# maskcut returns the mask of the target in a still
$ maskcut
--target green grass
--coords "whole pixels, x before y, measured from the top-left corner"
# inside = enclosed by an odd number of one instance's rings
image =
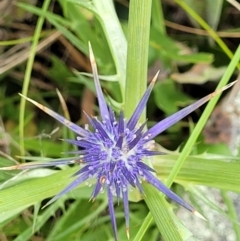
[[[5,133],[0,132],[0,140],[6,140],[11,149],[10,153],[1,157],[1,167],[14,165],[11,159],[21,155],[30,156],[20,161],[47,161],[46,158],[60,158],[63,152],[73,148],[59,141],[58,138],[73,138],[73,134],[61,126],[57,133],[50,133],[59,125],[52,119],[35,110],[32,106],[26,104],[24,99],[15,95],[20,92],[53,109],[67,118],[76,112],[81,116],[81,111],[66,110],[53,90],[57,87],[63,95],[76,109],[79,105],[78,101],[83,97],[87,88],[95,91],[87,74],[82,75],[84,67],[76,65],[70,66],[55,53],[47,52],[51,65],[46,67],[45,78],[50,81],[51,90],[42,89],[34,81],[34,63],[38,61],[36,52],[39,41],[51,35],[55,30],[60,31],[63,37],[72,48],[71,56],[79,52],[88,55],[88,40],[92,44],[107,100],[117,112],[123,108],[128,118],[139,101],[147,86],[147,74],[149,67],[157,60],[161,61],[163,70],[167,70],[170,74],[162,79],[150,99],[148,117],[155,122],[159,120],[155,113],[160,114],[162,118],[170,114],[169,108],[177,109],[192,102],[192,97],[184,93],[182,87],[171,79],[170,73],[178,72],[181,68],[185,70],[196,64],[213,64],[220,59],[226,70],[217,86],[218,89],[227,84],[239,66],[240,54],[240,47],[236,46],[230,50],[226,43],[218,36],[216,30],[196,10],[180,0],[174,0],[190,17],[209,33],[209,37],[217,44],[205,46],[208,39],[185,36],[184,48],[178,44],[179,39],[169,35],[163,20],[169,16],[161,2],[154,0],[131,0],[128,21],[117,17],[112,0],[74,1],[59,0],[62,16],[50,11],[51,1],[45,0],[41,8],[24,3],[18,3],[16,8],[27,13],[31,13],[38,17],[33,35],[22,39],[2,41],[0,45],[9,47],[27,41],[31,41],[28,61],[15,69],[24,75],[22,83],[15,81],[11,71],[3,73],[1,77],[0,101],[1,113],[6,129]],[[21,174],[17,171],[0,171],[0,187],[0,235],[8,240],[30,240],[35,235],[47,240],[113,240],[110,219],[108,215],[106,196],[102,193],[94,203],[88,201],[93,186],[83,185],[62,198],[45,209],[41,210],[47,199],[55,195],[71,181],[71,175],[79,168],[64,166],[57,169],[46,169],[33,170]],[[224,152],[221,145],[216,145],[214,151],[210,152],[211,146],[204,143],[201,133],[220,96],[213,98],[207,105],[196,124],[180,122],[163,135],[168,144],[173,137],[180,148],[169,155],[154,158],[150,164],[156,171],[156,175],[170,187],[174,184],[173,189],[183,196],[186,190],[193,204],[204,215],[201,205],[196,201],[201,193],[198,189],[198,185],[215,188],[221,191],[221,195],[228,210],[224,212],[207,198],[202,197],[205,204],[228,219],[236,236],[240,241],[239,222],[235,208],[228,192],[240,193],[240,170],[239,157],[233,157],[230,152]],[[159,240],[161,236],[165,241],[180,240],[198,240],[194,233],[184,224],[173,209],[174,204],[167,202],[164,196],[148,184],[144,184],[146,195],[143,199],[135,189],[130,192],[130,236],[130,240]],[[122,203],[116,206],[119,240],[126,240],[123,207]],[[174,95],[174,98],[165,98],[163,103],[170,108],[162,107],[162,101],[158,94],[157,88],[162,88],[162,93]],[[192,40],[196,46],[200,42],[198,50],[187,55],[181,54],[187,47],[192,49]],[[187,139],[182,127],[187,126],[191,129],[191,134]],[[97,113],[97,107],[91,102],[93,110]],[[16,101],[20,107],[18,112],[16,109]],[[144,113],[142,120],[147,119]],[[50,30],[45,28],[50,25]]]

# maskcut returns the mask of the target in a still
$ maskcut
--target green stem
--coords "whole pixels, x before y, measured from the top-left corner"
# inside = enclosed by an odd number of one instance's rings
[[[41,33],[42,28],[45,17],[43,15],[38,18],[38,19],[31,47],[27,64],[23,83],[22,92],[23,95],[27,96],[29,86],[30,82],[33,64],[35,58],[36,52],[37,47]],[[23,156],[25,151],[24,148],[24,120],[25,110],[26,100],[22,97],[20,103],[19,123],[19,127],[20,147],[20,151],[22,156]],[[42,7],[44,13],[46,12],[50,4],[51,0],[45,0]]]
[[[140,100],[143,94],[146,90],[147,82],[148,56],[149,40],[150,29],[151,9],[152,4],[151,0],[130,0],[128,32],[128,41],[126,86],[125,111],[126,117],[130,117]],[[176,241],[180,241],[183,239],[180,231],[182,228],[169,207],[165,199],[158,190],[150,185],[143,183],[143,186],[146,196],[145,200],[151,212],[141,227],[135,239],[141,240],[152,220],[152,214],[159,230],[162,235],[164,240],[169,241],[175,240]],[[145,112],[141,118],[140,122],[145,121]]]
[[[152,0],[131,0],[129,8],[128,38],[127,62],[126,79],[125,104],[125,113],[126,117],[130,117],[140,100],[143,94],[146,90],[147,82],[148,58],[149,38]],[[141,122],[145,119],[145,114],[143,114]]]
[[[147,83],[148,56],[150,28],[151,10],[152,0],[141,1],[143,0],[131,0],[129,8],[128,35],[127,65],[126,74],[125,104],[124,113],[125,111],[125,116],[129,118],[133,112],[146,89]],[[143,238],[144,234],[152,221],[152,216],[149,212],[149,217],[142,225],[139,231],[134,240],[140,240]],[[142,116],[142,123],[145,118],[145,112]]]
[[[184,234],[181,234],[181,229],[182,229],[175,217],[175,215],[172,210],[170,206],[160,192],[156,190],[156,188],[148,184],[144,183],[143,188],[144,186],[144,191],[146,196],[145,200],[152,214],[148,214],[145,221],[146,225],[150,224],[153,217],[163,238],[163,240],[168,241],[180,241],[184,240],[183,238]],[[142,226],[140,230],[144,228]]]

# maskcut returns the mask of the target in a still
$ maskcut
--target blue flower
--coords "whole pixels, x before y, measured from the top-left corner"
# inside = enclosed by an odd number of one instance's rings
[[[100,84],[98,76],[96,64],[91,47],[89,45],[90,53],[90,58],[101,118],[91,117],[85,113],[93,130],[85,129],[69,121],[60,115],[29,98],[23,97],[66,126],[78,135],[76,140],[69,139],[63,140],[76,146],[80,149],[74,153],[78,157],[70,158],[64,158],[43,164],[39,164],[29,163],[20,165],[16,168],[23,169],[29,169],[41,166],[49,166],[73,163],[80,163],[84,166],[72,176],[76,178],[63,190],[49,201],[48,205],[56,200],[90,178],[96,178],[96,183],[91,195],[90,200],[94,200],[101,191],[105,190],[107,194],[109,209],[115,240],[117,240],[117,228],[114,210],[114,196],[118,199],[123,199],[127,237],[129,237],[129,214],[128,191],[129,187],[137,188],[142,193],[144,193],[141,183],[146,182],[151,184],[160,191],[173,200],[195,214],[201,216],[196,210],[164,185],[154,174],[154,170],[144,162],[145,159],[152,156],[166,154],[153,150],[154,143],[153,139],[158,135],[206,102],[214,96],[232,85],[233,83],[205,97],[161,121],[145,132],[146,122],[140,125],[138,121],[145,107],[154,85],[157,75],[154,78],[139,103],[131,117],[127,120],[121,110],[117,119],[111,107],[106,104]]]

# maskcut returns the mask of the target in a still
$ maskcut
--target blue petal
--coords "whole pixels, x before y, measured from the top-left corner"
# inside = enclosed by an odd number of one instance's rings
[[[60,122],[73,131],[78,135],[83,136],[87,136],[88,134],[88,132],[86,130],[79,126],[66,119],[62,116],[48,108],[29,98],[20,94],[18,94],[39,108],[49,115],[51,116]]]
[[[232,85],[230,84],[221,89],[206,96],[192,104],[177,112],[166,118],[155,125],[147,131],[144,135],[144,137],[150,136],[149,137],[152,139],[170,127],[177,122],[182,119],[195,110],[205,103],[217,94],[218,94],[222,91]]]
[[[92,121],[92,118],[83,110],[84,115],[86,116],[90,125],[94,128],[94,125]]]
[[[99,193],[102,187],[102,185],[100,181],[101,180],[97,180],[97,182],[92,193],[90,200],[94,200]]]
[[[134,177],[133,179],[132,174],[124,165],[121,167],[121,171],[123,175],[132,186],[135,187],[136,185],[134,181]]]
[[[118,185],[117,180],[114,181],[116,193],[118,204],[121,196],[120,195],[120,193],[121,189],[120,188],[119,183]]]
[[[136,183],[136,185],[141,193],[144,194],[145,194],[141,184],[138,179],[137,177],[135,181]]]
[[[118,139],[116,143],[116,148],[117,146],[120,150],[122,147],[123,142],[124,134],[120,134]]]
[[[119,136],[120,135],[124,133],[124,114],[122,110],[120,112],[119,118],[118,131]]]
[[[145,120],[145,122],[139,127],[135,133],[137,135],[142,132],[142,131],[146,125],[147,124],[147,120]]]
[[[81,147],[88,149],[93,148],[93,147],[96,148],[97,144],[98,143],[93,143],[85,140],[83,139],[76,140],[70,139],[63,139],[63,141],[65,141],[71,144]]]
[[[111,220],[113,230],[114,234],[115,240],[116,241],[118,240],[117,235],[117,228],[115,214],[114,210],[113,197],[109,186],[107,190],[108,192],[108,202],[109,212]]]
[[[98,101],[100,112],[103,121],[104,120],[107,118],[108,118],[108,108],[104,98],[100,83],[98,76],[97,68],[95,59],[93,53],[92,48],[90,42],[89,43],[89,50],[90,60],[92,68],[94,80],[96,90]]]
[[[121,149],[122,147],[124,135],[124,117],[123,112],[121,109],[119,117],[118,130],[118,135],[119,135],[118,139],[116,143],[116,146]]]
[[[89,173],[84,173],[84,174],[78,177],[59,193],[55,196],[48,202],[47,203],[47,204],[42,207],[42,209],[49,205],[61,197],[69,192],[89,178]]]
[[[144,149],[140,151],[141,154],[147,156],[164,155],[167,155],[167,153],[159,151],[153,151]]]
[[[86,150],[78,150],[74,151],[70,151],[62,152],[62,154],[68,155],[69,154],[82,155],[84,155],[86,152]]]
[[[83,160],[85,163],[90,162],[88,163],[99,162],[100,161],[99,157],[99,153],[95,153],[91,152],[93,153],[89,153],[85,155],[84,154]]]
[[[103,139],[110,139],[108,135],[104,129],[102,125],[102,123],[100,123],[97,119],[93,118],[92,117],[92,121],[94,125],[94,127],[97,131],[98,129],[99,134],[101,135]]]
[[[131,130],[133,130],[137,123],[146,105],[153,88],[153,87],[155,83],[159,72],[158,72],[153,79],[147,90],[144,94],[138,105],[135,110],[133,114],[129,120],[127,124],[127,128]]]
[[[128,146],[129,150],[133,149],[138,143],[142,138],[142,135],[144,134],[140,133],[128,144]]]
[[[113,128],[113,123],[116,121],[114,113],[110,106],[108,106],[109,116],[108,115],[109,119],[109,124],[110,122]]]
[[[1,170],[15,170],[19,169],[24,170],[33,169],[41,167],[46,167],[62,165],[73,164],[77,163],[79,160],[79,158],[77,157],[66,157],[68,158],[63,158],[55,159],[54,161],[44,162],[33,162],[25,163],[8,167],[1,168]]]
[[[140,161],[136,163],[138,164],[137,165],[140,169],[144,169],[151,172],[155,172],[156,171],[141,161]]]
[[[82,168],[72,175],[72,177],[77,176],[81,175],[80,174],[88,172],[89,174],[91,172],[92,174],[92,169],[90,172],[90,167],[93,167],[90,165],[86,165],[82,167]]]
[[[186,202],[173,192],[167,187],[159,180],[153,175],[147,171],[146,171],[143,169],[144,176],[148,182],[154,186],[163,193],[171,199],[178,203],[178,204],[182,206],[188,210],[192,212],[196,211],[195,210],[193,207]]]

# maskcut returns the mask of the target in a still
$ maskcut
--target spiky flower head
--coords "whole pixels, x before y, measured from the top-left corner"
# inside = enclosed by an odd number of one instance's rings
[[[17,166],[18,169],[29,169],[44,166],[51,166],[72,163],[82,163],[83,165],[81,169],[73,175],[76,178],[63,190],[49,201],[46,205],[48,205],[56,200],[90,178],[95,178],[96,182],[90,200],[94,200],[99,193],[103,190],[107,192],[109,210],[115,239],[117,241],[117,228],[114,210],[114,196],[118,199],[123,199],[127,237],[129,237],[129,215],[128,192],[129,187],[137,188],[144,195],[144,191],[141,184],[143,181],[151,184],[160,191],[173,200],[195,214],[200,216],[195,209],[174,193],[161,182],[154,174],[154,170],[143,161],[154,155],[162,155],[163,153],[153,150],[154,138],[158,135],[190,113],[217,94],[231,86],[232,83],[192,104],[158,123],[145,132],[146,122],[140,125],[138,121],[145,107],[157,77],[155,76],[139,103],[131,117],[126,121],[123,111],[120,111],[118,120],[111,107],[106,104],[101,88],[98,76],[96,64],[92,50],[89,44],[90,54],[90,58],[99,107],[101,118],[91,117],[85,113],[93,130],[92,132],[87,128],[83,128],[69,121],[55,112],[45,107],[33,100],[23,96],[26,99],[63,124],[76,133],[77,137],[76,140],[68,139],[63,140],[77,146],[79,150],[73,153],[78,157],[64,159],[63,158],[47,163],[41,163],[37,164],[33,163],[22,164]]]

